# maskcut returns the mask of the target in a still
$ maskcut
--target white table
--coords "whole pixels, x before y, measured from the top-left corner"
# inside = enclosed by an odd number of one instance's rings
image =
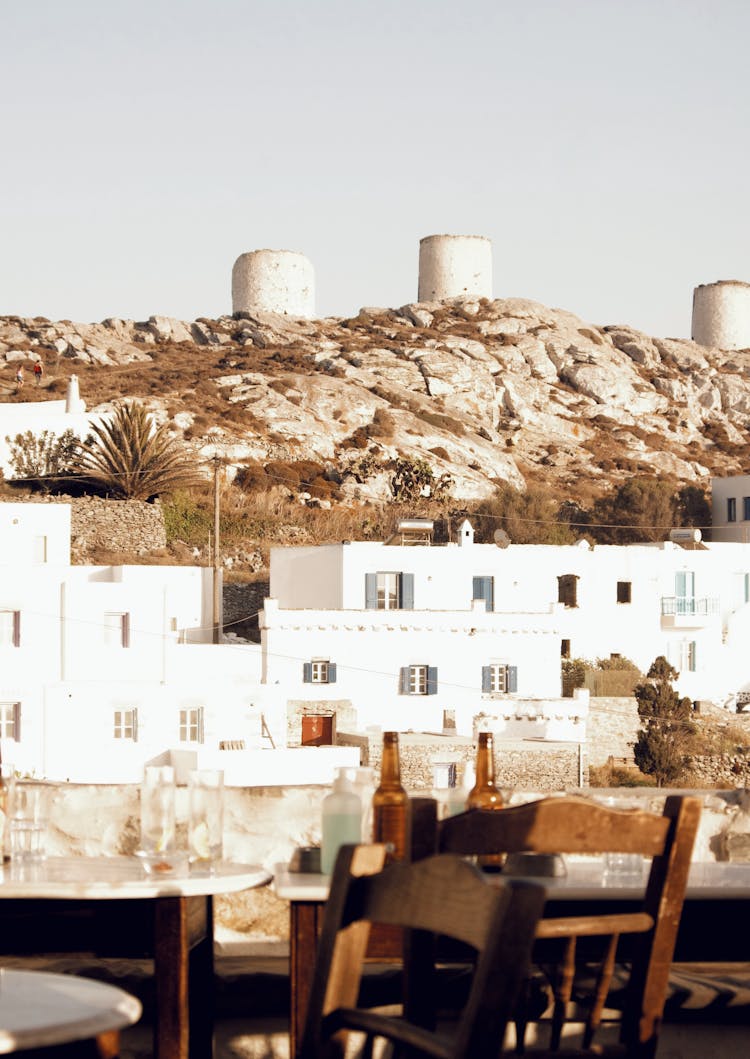
[[[691,866],[674,959],[687,962],[715,962],[748,961],[750,954],[745,924],[750,914],[750,864],[696,862]],[[272,887],[278,897],[290,902],[291,1045],[293,1053],[300,1041],[305,1019],[315,953],[330,881],[327,875],[289,872],[287,865],[276,865]],[[627,903],[642,897],[647,875],[644,870],[642,883],[613,884],[604,879],[603,860],[599,857],[566,857],[567,875],[560,878],[534,877],[547,888],[546,915],[584,914],[595,903],[597,912],[627,910]],[[373,951],[371,955],[395,956],[391,953]],[[488,875],[488,881],[502,876]]]
[[[115,1032],[138,1021],[141,1014],[141,1004],[136,998],[116,987],[81,977],[32,971],[0,969],[0,1054],[8,1054],[16,1051],[89,1040],[105,1033]]]
[[[0,874],[0,916],[6,914],[7,926],[0,930],[0,945],[5,952],[51,951],[43,924],[45,916],[51,925],[71,911],[80,916],[81,938],[87,925],[95,938],[75,946],[78,922],[73,919],[73,936],[65,939],[66,951],[82,951],[94,945],[96,954],[114,949],[112,955],[151,955],[154,960],[157,1015],[154,1028],[154,1055],[159,1059],[204,1059],[212,1054],[213,1022],[213,894],[241,891],[267,884],[272,875],[261,866],[222,862],[212,874],[148,875],[137,858],[51,858],[31,866],[4,865]]]

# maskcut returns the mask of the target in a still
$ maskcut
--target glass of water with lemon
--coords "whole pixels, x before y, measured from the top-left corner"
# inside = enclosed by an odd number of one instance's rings
[[[198,769],[190,772],[188,780],[189,794],[188,842],[191,870],[212,871],[223,855],[224,790],[224,774],[222,770],[208,769]]]

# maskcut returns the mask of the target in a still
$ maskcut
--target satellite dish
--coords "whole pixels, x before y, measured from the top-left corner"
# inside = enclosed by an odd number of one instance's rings
[[[510,538],[506,531],[502,529],[496,529],[493,535],[493,538],[496,545],[501,548],[507,548],[510,543]]]

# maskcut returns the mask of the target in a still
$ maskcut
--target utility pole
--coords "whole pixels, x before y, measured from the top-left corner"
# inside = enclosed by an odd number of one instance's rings
[[[221,641],[222,625],[221,572],[220,539],[220,501],[219,478],[220,458],[218,452],[214,457],[214,535],[213,558],[213,643],[218,645]]]

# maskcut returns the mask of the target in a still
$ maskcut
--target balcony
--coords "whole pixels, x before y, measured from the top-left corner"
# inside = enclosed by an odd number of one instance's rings
[[[661,606],[662,626],[668,628],[695,628],[707,625],[719,617],[720,611],[718,597],[687,597],[667,596],[661,598]]]

